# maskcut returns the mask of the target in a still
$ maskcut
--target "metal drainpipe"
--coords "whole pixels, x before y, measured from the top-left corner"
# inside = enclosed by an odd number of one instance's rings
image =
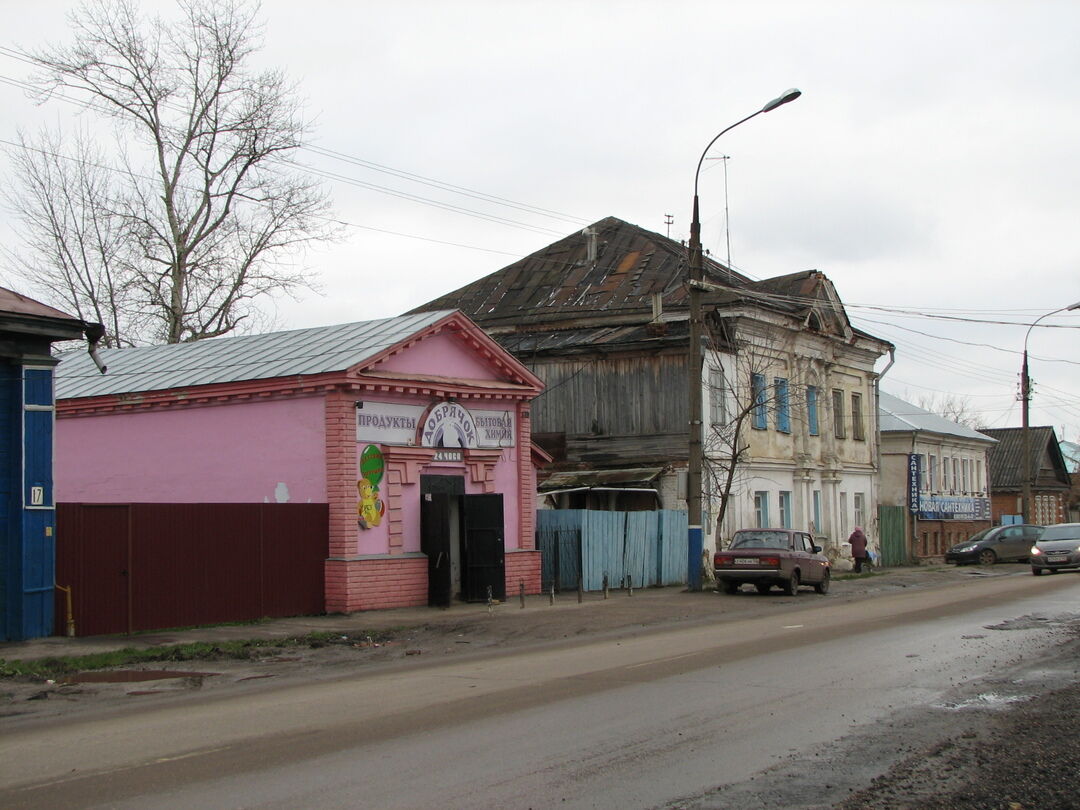
[[[875,377],[873,388],[873,417],[875,421],[875,439],[872,454],[872,461],[875,474],[875,493],[874,502],[879,504],[880,486],[878,482],[881,472],[881,457],[880,444],[881,440],[880,419],[880,381],[895,363],[895,347],[890,346],[889,352],[890,360],[882,372]],[[879,550],[880,548],[880,520],[878,520]]]

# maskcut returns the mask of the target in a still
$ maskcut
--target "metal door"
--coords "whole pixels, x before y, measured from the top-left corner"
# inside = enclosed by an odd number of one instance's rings
[[[58,556],[68,558],[73,567],[70,571],[58,569],[59,584],[76,585],[72,594],[75,605],[74,616],[78,635],[96,635],[132,632],[131,589],[131,507],[126,505],[82,505],[59,510],[58,519],[58,545],[75,544],[75,548]],[[76,527],[64,523],[64,517],[74,517],[80,522]]]
[[[503,496],[499,494],[467,495],[462,497],[463,575],[462,587],[466,601],[483,601],[487,599],[489,591],[493,599],[505,600],[505,582],[503,506]]]
[[[452,595],[451,558],[451,528],[450,523],[451,499],[457,497],[442,493],[429,493],[421,495],[421,551],[428,557],[428,605],[434,607],[449,607]]]

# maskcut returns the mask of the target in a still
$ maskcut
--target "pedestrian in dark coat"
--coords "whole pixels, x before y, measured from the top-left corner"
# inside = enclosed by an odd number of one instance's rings
[[[861,527],[856,527],[847,540],[850,544],[853,561],[853,570],[856,574],[861,572],[862,566],[867,558],[867,539]]]

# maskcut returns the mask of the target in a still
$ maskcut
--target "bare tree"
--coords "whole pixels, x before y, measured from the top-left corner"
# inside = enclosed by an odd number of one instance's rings
[[[721,358],[727,357],[728,366],[721,360],[716,362],[710,373],[709,390],[710,402],[724,403],[710,417],[711,428],[705,439],[705,460],[703,473],[707,482],[706,491],[716,493],[719,499],[716,527],[718,531],[723,524],[741,472],[749,459],[750,444],[747,432],[758,419],[763,424],[775,423],[779,419],[794,420],[801,411],[805,387],[796,376],[797,372],[780,361],[776,353],[767,347],[756,346],[747,341],[739,341],[733,353],[716,355]],[[781,374],[785,384],[783,388],[777,386],[776,374]]]
[[[6,247],[2,248],[10,265],[32,269],[33,277],[52,299],[85,321],[102,323],[107,332],[102,342],[107,346],[121,346],[125,337],[140,330],[132,321],[138,308],[133,298],[135,291],[121,252],[120,220],[112,215],[115,207],[111,195],[111,176],[102,166],[102,156],[82,134],[75,137],[68,153],[73,159],[64,158],[58,136],[45,132],[36,148],[22,139],[20,149],[12,153],[12,164],[22,183],[17,187],[3,186],[4,199],[19,216],[22,226],[20,232],[27,256]]]
[[[966,427],[977,429],[982,425],[982,417],[974,410],[969,398],[960,395],[950,394],[935,394],[931,395],[921,395],[916,399],[915,404],[922,409],[936,414]]]
[[[25,226],[26,265],[21,269],[83,312],[92,311],[114,330],[115,343],[182,342],[222,335],[251,325],[261,298],[312,286],[304,274],[285,263],[307,244],[335,236],[326,194],[317,183],[291,168],[289,156],[301,146],[305,130],[295,91],[280,71],[254,72],[247,66],[261,42],[256,5],[239,0],[179,0],[180,22],[144,17],[133,0],[91,0],[71,16],[75,42],[27,54],[42,70],[35,80],[44,97],[59,91],[87,101],[87,108],[114,123],[118,147],[109,163],[82,142],[62,153],[55,137],[23,142],[13,158],[18,191],[9,197]]]

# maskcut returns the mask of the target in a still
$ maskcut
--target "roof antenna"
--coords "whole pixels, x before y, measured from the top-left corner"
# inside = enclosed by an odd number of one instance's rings
[[[665,223],[667,227],[666,237],[670,239],[670,227],[673,223],[673,215],[664,213]]]

